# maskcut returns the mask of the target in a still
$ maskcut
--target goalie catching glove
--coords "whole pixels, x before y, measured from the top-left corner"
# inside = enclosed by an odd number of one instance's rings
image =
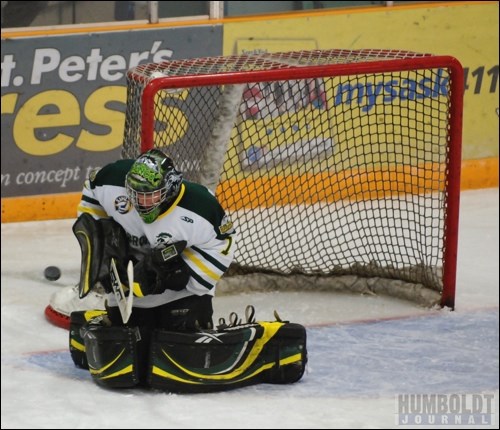
[[[179,291],[185,288],[190,276],[189,268],[180,255],[188,243],[185,241],[180,241],[175,243],[166,245],[153,249],[140,261],[134,266],[134,284],[133,291],[135,296],[140,297],[153,294],[160,294],[167,290]]]

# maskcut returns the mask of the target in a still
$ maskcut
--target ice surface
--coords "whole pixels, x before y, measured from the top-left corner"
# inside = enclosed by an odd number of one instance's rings
[[[117,391],[102,389],[93,382],[88,372],[74,367],[67,348],[68,332],[48,323],[42,314],[51,294],[63,286],[74,284],[79,276],[80,249],[71,232],[71,220],[2,224],[1,273],[1,428],[232,428],[396,428],[397,397],[401,394],[464,394],[493,393],[496,405],[493,426],[475,425],[466,428],[498,428],[499,344],[499,210],[498,189],[462,192],[461,202],[456,311],[428,310],[406,302],[387,297],[326,293],[250,293],[217,297],[214,302],[216,318],[236,310],[242,317],[246,304],[254,304],[258,320],[273,320],[273,310],[277,310],[282,318],[307,326],[309,361],[307,372],[299,383],[288,385],[260,385],[222,393],[191,395],[179,395],[135,389]],[[59,281],[49,282],[43,276],[44,267],[56,264],[63,273]]]

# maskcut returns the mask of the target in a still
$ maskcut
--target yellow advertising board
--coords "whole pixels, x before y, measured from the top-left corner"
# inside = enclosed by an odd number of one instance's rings
[[[226,23],[224,27],[224,55],[238,54],[253,50],[272,52],[315,49],[395,49],[440,55],[449,55],[458,59],[464,67],[465,77],[465,89],[462,158],[463,162],[462,183],[463,188],[498,186],[498,158],[499,136],[498,111],[499,37],[498,2],[456,2],[447,3],[344,10],[322,10],[321,15],[295,16],[291,15],[246,22]]]
[[[350,9],[325,9],[272,16],[258,16],[219,20],[224,30],[198,38],[206,43],[184,43],[185,39],[172,37],[167,40],[181,40],[175,54],[189,57],[237,54],[247,51],[265,51],[269,52],[326,49],[379,49],[400,50],[454,56],[464,66],[465,78],[462,160],[462,189],[498,186],[499,110],[498,92],[499,46],[498,1],[470,2],[429,3]],[[4,54],[10,61],[6,70],[5,85],[9,93],[2,96],[2,115],[13,122],[12,127],[4,127],[19,142],[13,151],[3,133],[2,144],[11,165],[23,166],[23,172],[2,172],[2,186],[28,187],[27,178],[36,183],[38,178],[47,179],[43,189],[47,196],[36,192],[13,194],[2,199],[2,221],[16,221],[28,219],[48,219],[74,216],[74,202],[78,201],[79,193],[66,188],[67,172],[74,172],[71,181],[80,184],[86,170],[77,166],[91,157],[93,166],[104,162],[102,151],[110,157],[118,148],[120,135],[117,131],[124,118],[116,109],[89,109],[93,106],[103,107],[106,100],[124,104],[125,87],[116,85],[117,70],[101,73],[109,82],[95,81],[93,61],[80,61],[89,67],[89,74],[66,72],[47,67],[46,61],[34,61],[37,52],[49,53],[55,57],[62,50],[44,46],[48,41],[66,44],[68,58],[74,59],[75,49],[82,58],[91,59],[98,46],[72,43],[70,38],[22,38],[16,40],[21,44],[18,52]],[[293,130],[306,128],[314,114],[330,124],[338,112],[305,106],[290,115],[288,121],[295,123],[279,136],[260,135],[258,129],[266,129],[266,125],[252,119],[239,124],[251,138],[235,150],[254,156],[245,158],[257,162],[261,156],[280,159],[286,144],[305,147],[309,154],[332,152],[332,146],[342,144],[333,132],[310,129],[298,139],[293,138]],[[147,32],[152,38],[151,61],[163,61],[174,52],[169,45],[156,52],[157,46],[166,43],[165,28],[160,28],[161,36],[156,40],[154,31]],[[64,118],[55,111],[41,112],[38,93],[50,96],[69,111]],[[37,166],[26,168],[24,161],[34,159],[44,163],[55,159],[64,150],[74,165],[65,168],[62,162],[53,167]],[[46,83],[36,79],[28,89],[34,92],[34,96],[22,87],[23,72],[25,84],[37,75],[29,71],[39,63],[45,65]],[[121,40],[123,52],[137,52],[123,58],[143,58],[144,41],[137,39],[138,47],[130,47],[129,37]],[[367,112],[366,117],[360,117],[356,127],[375,127],[375,112]],[[41,124],[19,119],[34,118],[43,121],[47,129],[38,134],[33,131]],[[206,23],[191,24],[191,29],[198,37]],[[245,159],[240,159],[242,168],[252,172],[252,166],[245,166]],[[58,136],[57,147],[48,143],[53,136]],[[64,188],[68,193],[52,194],[54,189]],[[307,158],[295,161],[296,165],[311,162]],[[69,92],[70,84],[75,85],[75,97]],[[62,62],[68,69],[72,64],[68,60]],[[128,66],[124,59],[122,77]],[[107,67],[113,68],[113,63],[105,61]],[[238,171],[236,177],[247,177]],[[59,123],[62,117],[70,122]],[[23,97],[30,100],[19,103]],[[391,118],[383,118],[387,124]],[[393,160],[370,160],[384,162]],[[110,55],[115,58],[115,49]],[[14,72],[15,63],[19,71]]]

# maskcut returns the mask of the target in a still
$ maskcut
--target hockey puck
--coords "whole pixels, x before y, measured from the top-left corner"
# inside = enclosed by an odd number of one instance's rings
[[[54,281],[59,279],[61,275],[61,272],[59,268],[55,266],[47,266],[44,271],[44,275],[47,280]]]

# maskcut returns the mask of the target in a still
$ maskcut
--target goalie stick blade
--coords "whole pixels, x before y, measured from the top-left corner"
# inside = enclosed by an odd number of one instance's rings
[[[129,261],[127,268],[127,273],[129,289],[129,295],[128,295],[126,307],[127,321],[123,322],[127,322],[132,312],[132,308],[134,295],[133,292],[134,274],[134,270],[132,261]]]
[[[133,297],[132,288],[129,288],[129,297],[126,296],[124,290],[124,286],[121,281],[118,272],[114,258],[112,258],[110,265],[110,273],[112,289],[118,305],[123,322],[127,323],[130,317],[132,311]],[[132,262],[130,261],[127,268],[127,274],[129,281],[131,277],[130,268],[132,265],[132,273],[133,269]],[[133,272],[132,274],[132,282],[133,280]]]

